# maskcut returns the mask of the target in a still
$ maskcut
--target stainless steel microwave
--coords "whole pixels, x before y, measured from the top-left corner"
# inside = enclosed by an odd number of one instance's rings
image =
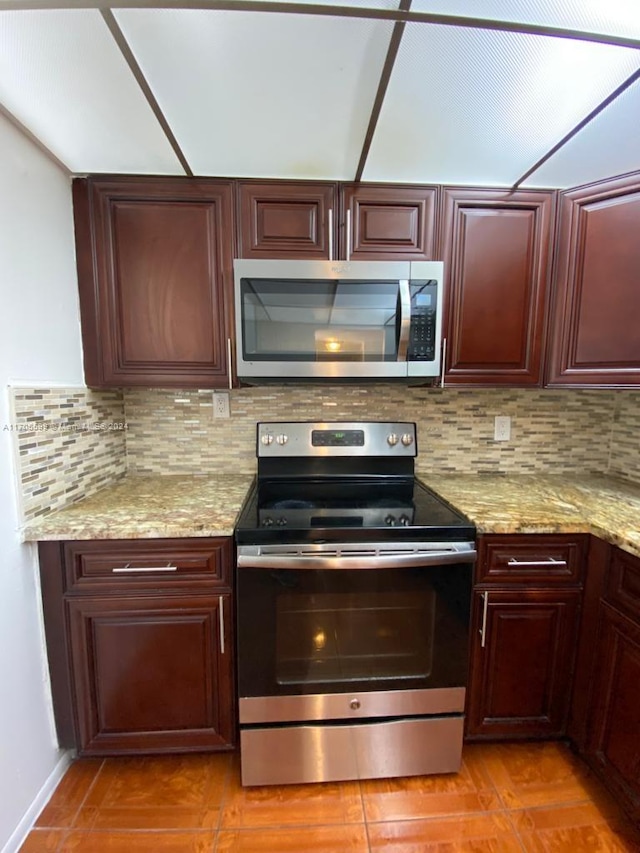
[[[283,381],[396,379],[415,380],[440,376],[443,299],[443,262],[359,261],[355,262],[241,259],[234,261],[237,375],[240,379],[250,383]]]

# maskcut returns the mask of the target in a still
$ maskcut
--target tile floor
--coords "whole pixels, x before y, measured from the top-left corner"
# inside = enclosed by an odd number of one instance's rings
[[[467,850],[476,853],[626,853],[640,850],[640,835],[626,822],[613,801],[587,769],[563,744],[474,745],[465,747],[462,768],[459,774],[387,780],[244,789],[240,786],[238,757],[230,754],[78,760],[70,768],[21,849],[23,853],[53,853],[58,850],[85,853],[290,853],[456,853]]]

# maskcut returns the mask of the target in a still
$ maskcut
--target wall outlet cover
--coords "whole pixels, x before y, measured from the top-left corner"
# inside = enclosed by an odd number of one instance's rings
[[[495,416],[494,433],[494,441],[509,441],[511,437],[511,420],[510,416]]]
[[[213,392],[213,414],[214,418],[223,418],[228,419],[230,416],[230,401],[228,392]]]

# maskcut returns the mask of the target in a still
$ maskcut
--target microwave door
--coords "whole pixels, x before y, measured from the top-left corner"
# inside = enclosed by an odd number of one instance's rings
[[[397,319],[397,361],[406,361],[407,357],[411,320],[411,304],[409,280],[399,280]]]

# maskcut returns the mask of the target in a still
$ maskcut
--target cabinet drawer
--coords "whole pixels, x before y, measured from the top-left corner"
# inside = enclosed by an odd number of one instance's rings
[[[480,538],[480,552],[477,568],[477,583],[501,582],[513,583],[576,584],[581,583],[586,543],[586,536],[534,535],[488,536]]]
[[[229,588],[232,556],[232,538],[211,539],[122,540],[114,541],[105,540],[86,542],[70,542],[65,547],[66,588],[68,592],[83,592],[94,593],[98,589],[130,590],[155,588],[185,584],[190,587],[203,585]]]
[[[608,601],[634,617],[640,618],[640,559],[615,547],[613,550],[606,592]]]

